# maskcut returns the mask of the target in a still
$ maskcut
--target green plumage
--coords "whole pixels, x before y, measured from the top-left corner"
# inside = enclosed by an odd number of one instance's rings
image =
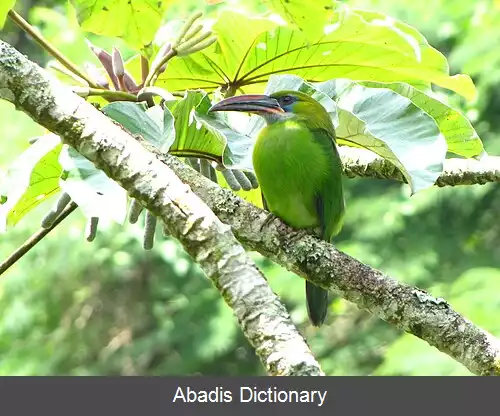
[[[261,188],[266,208],[294,228],[310,228],[321,227],[322,238],[329,242],[341,230],[344,213],[344,201],[342,183],[342,166],[335,142],[335,131],[329,115],[321,105],[306,94],[294,91],[282,91],[269,96],[243,96],[231,98],[215,105],[217,110],[247,111],[256,113],[265,118],[267,125],[259,134],[253,152],[253,166]],[[306,294],[309,317],[314,326],[319,326],[324,322],[328,307],[328,292],[306,281]]]
[[[293,107],[293,116],[273,119],[259,134],[253,153],[253,165],[268,209],[294,228],[311,228],[320,226],[323,240],[330,241],[340,231],[344,212],[344,202],[341,178],[341,162],[335,144],[335,132],[329,116],[320,104],[307,97],[304,102],[296,102]],[[319,326],[324,322],[328,307],[328,295],[327,291],[306,281],[306,294],[309,318],[314,325]]]

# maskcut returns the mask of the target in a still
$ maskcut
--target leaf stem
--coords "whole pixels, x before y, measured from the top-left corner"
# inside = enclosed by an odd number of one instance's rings
[[[45,50],[69,70],[87,82],[92,87],[98,87],[88,76],[79,69],[77,65],[72,62],[67,58],[39,32],[34,29],[24,18],[12,9],[8,13],[9,18],[19,27],[28,34]]]
[[[133,94],[123,91],[118,91],[110,90],[99,88],[77,87],[73,87],[72,91],[79,95],[83,97],[94,96],[99,96],[104,98],[109,101],[137,101],[137,95]]]

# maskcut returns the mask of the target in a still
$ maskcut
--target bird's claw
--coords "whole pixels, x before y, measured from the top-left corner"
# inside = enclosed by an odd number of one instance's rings
[[[260,227],[260,231],[261,231],[271,224],[277,217],[271,213],[267,212],[267,214],[266,218],[263,222]]]

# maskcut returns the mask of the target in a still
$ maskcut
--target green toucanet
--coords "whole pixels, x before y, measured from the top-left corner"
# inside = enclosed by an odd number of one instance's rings
[[[260,131],[253,150],[253,162],[254,170],[261,188],[264,207],[294,228],[313,228],[320,227],[322,239],[329,241],[341,230],[345,208],[342,183],[342,165],[335,142],[335,132],[331,119],[324,107],[307,94],[295,91],[280,91],[269,96],[263,95],[244,95],[228,98],[214,105],[209,111],[241,111],[257,114],[265,119],[267,125]],[[324,322],[328,307],[328,292],[306,280],[306,294],[309,317],[313,325],[319,326]]]

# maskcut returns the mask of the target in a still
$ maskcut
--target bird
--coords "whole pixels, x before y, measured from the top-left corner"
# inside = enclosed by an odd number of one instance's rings
[[[260,116],[267,122],[258,134],[253,148],[252,163],[261,190],[263,207],[283,220],[288,225],[297,229],[310,228],[319,229],[321,239],[330,242],[342,230],[345,212],[345,204],[342,180],[342,165],[336,143],[336,133],[331,119],[325,108],[308,94],[293,90],[282,90],[269,95],[248,94],[235,96],[221,100],[210,108],[208,112],[227,111],[245,112]],[[319,327],[324,323],[329,306],[328,291],[306,280],[306,300],[308,315],[312,325]]]

